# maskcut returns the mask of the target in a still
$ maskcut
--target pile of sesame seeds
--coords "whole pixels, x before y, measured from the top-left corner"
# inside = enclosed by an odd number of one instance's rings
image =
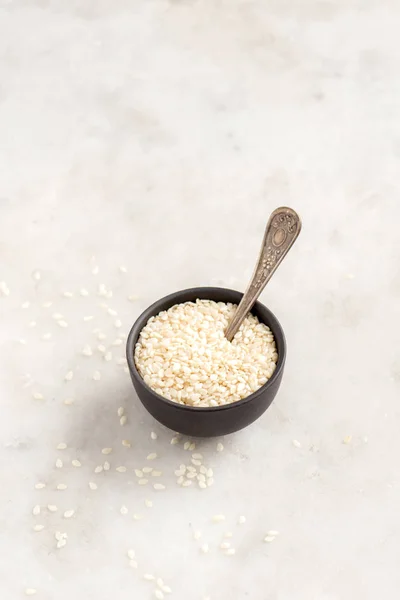
[[[140,374],[148,385],[160,395],[177,403],[201,407],[222,405],[243,399],[264,385],[274,372],[278,358],[274,337],[268,326],[260,322],[256,316],[249,314],[231,343],[225,337],[224,332],[237,307],[230,303],[199,300],[178,304],[150,319],[142,330],[135,348],[135,363]]]

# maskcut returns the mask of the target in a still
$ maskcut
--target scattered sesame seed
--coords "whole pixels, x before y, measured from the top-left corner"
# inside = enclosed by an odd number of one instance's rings
[[[119,365],[125,365],[127,363],[127,359],[125,357],[121,357],[116,359],[116,363]]]
[[[41,509],[40,505],[35,505],[32,510],[32,514],[35,516],[38,516],[40,514],[41,510]]]
[[[27,344],[25,343],[27,343],[25,339],[22,338],[18,340],[20,344],[25,345]]]
[[[192,459],[191,458],[191,463],[196,466],[201,466],[201,464],[202,464],[200,460]]]
[[[127,417],[128,416],[124,415],[120,418],[120,425],[123,426],[127,423]]]
[[[268,535],[264,538],[264,542],[269,543],[275,540],[275,536],[268,536]]]
[[[68,291],[64,291],[66,292],[63,292],[63,296],[66,298],[71,298],[73,297],[73,293]]]
[[[109,471],[110,469],[110,463],[107,461],[105,461],[103,465],[104,472],[105,471]]]
[[[33,272],[32,276],[34,280],[39,281],[41,278],[41,272],[38,270],[37,270]]]
[[[279,535],[279,531],[275,530],[269,530],[267,533],[268,536],[273,536],[275,537]]]
[[[201,489],[205,489],[207,488],[207,484],[203,481],[199,481],[198,484],[198,485]]]
[[[352,439],[352,435],[348,435],[343,439],[343,443],[347,445],[351,443]]]
[[[134,514],[133,515],[133,519],[136,520],[140,520],[142,519],[142,515],[136,513]]]
[[[221,514],[217,514],[212,517],[212,521],[216,523],[219,522],[224,521],[225,519],[225,515]]]
[[[235,554],[235,550],[234,548],[230,548],[224,553],[227,555],[233,555]]]
[[[124,466],[118,466],[116,469],[116,471],[122,473],[127,471],[127,468]]]
[[[71,381],[73,378],[74,374],[72,370],[66,373],[65,378],[64,376],[65,381]]]
[[[61,483],[56,486],[56,488],[57,490],[62,491],[67,489],[67,485],[62,483]]]
[[[47,507],[50,512],[56,512],[58,509],[56,505],[48,505]]]
[[[104,344],[99,344],[97,347],[98,351],[104,354],[106,351],[106,346],[102,345]]]
[[[90,483],[88,484],[90,489],[93,490],[97,490],[98,487],[96,483],[92,482],[88,482]]]
[[[35,400],[43,400],[44,398],[43,394],[42,394],[38,392],[34,392],[32,395]]]
[[[179,440],[180,439],[176,436],[172,438],[170,442],[171,445],[175,445],[178,444]]]
[[[208,468],[206,474],[208,478],[214,477],[213,476],[213,470],[212,468]]]
[[[201,546],[201,551],[206,554],[207,553],[209,552],[209,545],[206,543]]]
[[[122,326],[122,322],[120,321],[122,320],[116,319],[114,323],[114,326],[117,328],[121,328]]]
[[[167,585],[164,584],[162,587],[162,591],[165,593],[169,594],[172,593],[172,589]]]
[[[104,354],[104,357],[103,357],[106,362],[110,362],[112,359],[112,352],[109,351]]]
[[[68,519],[72,517],[75,513],[75,510],[71,509],[66,511],[65,510],[63,517],[64,515],[64,518]]]
[[[88,290],[87,290],[84,288],[83,287],[80,291],[80,295],[84,297],[87,297],[89,294]]]
[[[125,273],[127,273],[127,269],[126,267],[121,265],[119,268],[120,272]]]
[[[68,327],[68,323],[66,321],[62,320],[61,320],[57,322],[59,326],[63,328],[67,328]]]
[[[10,292],[8,286],[5,281],[1,281],[0,284],[0,296],[9,296]]]
[[[112,346],[118,346],[123,344],[123,340],[121,339],[116,339],[116,341],[115,339],[113,343],[112,341]]]
[[[220,548],[222,549],[226,549],[230,548],[231,544],[228,542],[223,542],[220,544]]]
[[[199,453],[194,453],[193,455],[192,453],[192,458],[196,460],[201,460],[203,459],[203,455]]]
[[[121,417],[124,413],[124,409],[125,411],[124,407],[120,406],[117,411],[118,416]]]
[[[57,445],[57,450],[65,450],[67,448],[67,444],[63,442],[62,442]]]
[[[153,470],[152,472],[152,476],[157,477],[163,476],[162,475],[162,471],[158,470]]]
[[[36,326],[36,321],[32,321],[27,325],[32,328]]]
[[[124,439],[123,441],[122,439],[122,444],[125,448],[126,447],[130,448],[131,446],[131,444],[129,440]]]
[[[143,479],[139,479],[138,482],[139,485],[146,485],[148,483],[148,479],[142,478]]]
[[[44,525],[40,524],[35,524],[37,525],[34,525],[33,529],[35,532],[39,532],[43,530],[44,529]]]
[[[98,340],[100,341],[105,340],[107,336],[103,333],[102,332],[98,332],[97,337]]]
[[[109,308],[108,307],[107,312],[108,314],[112,316],[117,316],[118,314],[116,310]]]
[[[155,483],[153,486],[154,489],[157,490],[164,490],[166,486],[162,485],[164,484],[159,483]]]
[[[64,402],[65,405],[73,405],[75,401],[73,400],[75,399],[69,398],[67,399],[65,399]]]
[[[87,322],[93,320],[94,316],[92,315],[88,315],[83,317],[84,322]]]
[[[61,320],[65,318],[64,317],[62,314],[58,313],[53,313],[52,318],[57,321],[57,320]]]
[[[23,303],[22,303],[21,307],[24,309],[29,308],[30,304],[30,303],[31,302],[27,301]]]
[[[239,516],[238,520],[238,524],[244,524],[246,521],[246,517],[244,516]]]
[[[88,357],[93,355],[93,353],[92,349],[90,345],[85,345],[83,349],[82,350],[82,355],[86,356]]]
[[[185,480],[187,481],[183,481],[182,486],[184,487],[188,487],[192,485],[192,480],[190,479]]]
[[[56,468],[60,469],[61,468],[63,467],[63,463],[61,459],[57,459],[55,463]]]
[[[73,459],[71,462],[72,466],[76,467],[78,468],[82,466],[81,462],[77,459]]]
[[[188,441],[187,440],[184,444],[184,450],[189,450],[190,446],[190,442]]]
[[[298,440],[294,439],[293,441],[292,439],[292,444],[297,448],[301,448],[301,444]]]
[[[153,471],[153,467],[143,467],[142,469],[143,473],[151,473]]]
[[[158,437],[156,433],[152,431],[150,435],[150,436],[152,440],[156,440]]]
[[[134,295],[130,295],[129,297],[128,295],[128,299],[131,303],[132,302],[136,301],[139,297],[140,296]]]
[[[147,460],[153,460],[157,458],[157,453],[151,453],[147,456]]]
[[[121,505],[120,511],[121,515],[125,515],[128,514],[128,509],[124,504],[122,507]]]
[[[97,275],[99,272],[99,268],[97,265],[93,267],[92,272],[93,275]]]
[[[154,595],[157,599],[158,600],[163,600],[164,596],[163,592],[159,589],[157,589],[154,591]]]
[[[155,578],[153,575],[147,573],[146,572],[143,576],[144,579],[148,581],[152,581],[156,579]]]
[[[93,376],[93,380],[97,381],[101,379],[101,374],[98,370],[94,371]]]
[[[127,552],[127,555],[130,560],[136,559],[135,558],[135,551],[133,549],[129,549]]]
[[[222,443],[220,441],[217,445],[217,448],[216,448],[218,452],[222,452],[224,449],[224,447]]]
[[[42,338],[44,340],[50,340],[52,338],[52,334],[49,332],[48,332],[44,334],[43,333]]]
[[[191,451],[195,450],[196,446],[196,445],[193,441],[191,444],[190,442],[189,450]]]
[[[195,532],[194,530],[193,536],[195,540],[199,540],[201,537],[202,536],[201,531],[197,530]]]
[[[94,470],[94,473],[98,474],[99,473],[103,471],[103,466],[101,465],[97,466],[96,466]]]
[[[103,451],[101,451],[103,455],[108,455],[112,452],[112,448],[110,447],[106,447],[101,450]]]
[[[51,307],[53,303],[50,301],[46,301],[48,302],[45,302],[42,304],[43,308],[47,308]]]
[[[143,502],[145,502],[146,507],[150,508],[153,507],[153,502],[151,500],[147,499]]]
[[[37,591],[35,588],[26,588],[25,591],[25,595],[30,596],[34,595],[38,592]]]
[[[39,489],[37,490],[44,489],[46,486],[46,484],[41,482],[37,483],[36,483],[34,487],[36,488],[34,489]]]

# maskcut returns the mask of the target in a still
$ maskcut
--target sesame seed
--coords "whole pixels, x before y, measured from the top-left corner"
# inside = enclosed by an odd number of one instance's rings
[[[162,475],[162,471],[158,470],[153,470],[152,472],[152,476],[157,477],[163,476]]]
[[[20,344],[25,345],[27,344],[25,343],[27,343],[25,339],[22,338],[18,340]]]
[[[275,530],[271,530],[267,532],[267,536],[273,536],[275,537],[279,535],[279,531]]]
[[[62,442],[57,445],[57,450],[65,450],[67,448],[67,444],[63,442]]]
[[[191,463],[196,466],[201,466],[201,464],[202,464],[200,460],[192,459],[191,458]]]
[[[191,451],[195,450],[196,446],[196,445],[193,441],[191,444],[190,442],[189,450]]]
[[[73,459],[71,462],[72,466],[76,467],[78,468],[82,466],[81,462],[77,459]]]
[[[157,599],[158,600],[163,600],[164,596],[163,592],[159,589],[157,589],[154,591],[154,595]]]
[[[118,346],[123,344],[123,340],[121,339],[116,339],[116,341],[115,339],[113,343],[112,341],[112,346]]]
[[[42,394],[38,392],[34,392],[32,395],[35,400],[43,400],[44,398],[43,394]]]
[[[195,532],[194,530],[193,536],[195,540],[199,540],[200,539],[202,534],[201,535],[201,531],[197,530]]]
[[[187,440],[184,444],[184,450],[189,450],[190,446],[190,442],[188,441]]]
[[[66,399],[64,401],[65,406],[66,405],[73,405],[74,403],[74,399],[70,398]]]
[[[25,595],[30,596],[34,595],[38,592],[37,591],[35,588],[26,588],[25,591]]]
[[[208,553],[209,551],[209,545],[206,543],[201,546],[201,551],[204,553]]]
[[[61,320],[57,322],[59,326],[63,328],[67,328],[68,327],[68,323],[66,321],[62,320]]]
[[[246,517],[244,516],[239,516],[238,520],[238,524],[244,524],[246,521]]]
[[[37,483],[36,483],[34,487],[36,488],[34,489],[39,489],[37,490],[44,489],[46,486],[46,484],[41,482]]]
[[[156,579],[155,578],[152,574],[145,573],[143,576],[144,579],[148,581],[152,581]]]
[[[201,489],[205,489],[207,488],[207,484],[203,481],[199,481],[198,484],[198,485]]]
[[[97,275],[99,272],[99,268],[97,265],[93,267],[92,272],[93,275]]]
[[[127,417],[128,416],[124,415],[120,418],[120,425],[123,426],[127,423]]]
[[[167,585],[164,584],[162,587],[162,591],[165,593],[170,594],[172,593],[172,589]]]
[[[275,540],[275,536],[268,536],[268,535],[264,538],[264,542],[269,543]]]
[[[84,288],[83,287],[80,291],[80,295],[84,297],[87,297],[89,294],[89,292]]]
[[[130,448],[131,446],[131,444],[129,440],[122,439],[124,440],[122,440],[122,444],[125,448],[126,447]]]
[[[151,453],[147,456],[147,460],[153,460],[157,458],[157,453]]]
[[[64,291],[66,292],[63,292],[63,296],[66,298],[71,298],[73,297],[73,293],[68,291]]]
[[[71,509],[66,511],[65,510],[63,517],[64,515],[64,518],[68,519],[72,517],[75,513],[75,510]]]
[[[57,490],[62,491],[67,489],[67,485],[61,483],[56,486],[56,488]]]
[[[230,531],[228,531],[224,533],[224,537],[228,538],[232,538],[233,537],[233,533]]]
[[[28,326],[31,328],[35,327],[36,325],[36,321],[31,321]]]
[[[70,381],[72,380],[74,375],[73,371],[68,371],[65,376],[65,378],[64,376],[65,381]]]
[[[222,452],[224,449],[224,447],[222,443],[220,441],[217,445],[217,450],[218,452]]]
[[[35,524],[37,525],[34,525],[33,529],[35,532],[39,532],[43,530],[44,529],[44,525],[40,524]]]
[[[88,316],[84,316],[83,319],[86,322],[93,320],[94,316],[92,315],[86,315]]]
[[[41,272],[38,270],[37,270],[32,273],[32,275],[33,279],[37,281],[39,281],[41,278]]]
[[[40,505],[35,505],[32,510],[32,514],[35,516],[38,516],[40,514],[41,510],[41,509]]]
[[[153,507],[153,502],[150,500],[147,499],[143,502],[145,502],[146,507],[150,508]]]
[[[128,509],[124,504],[122,507],[121,505],[120,511],[121,515],[125,515],[128,514]]]
[[[98,351],[104,354],[106,351],[106,346],[102,344],[99,344],[97,347]]]
[[[139,485],[146,485],[148,483],[148,479],[142,478],[143,479],[139,479],[138,482]]]
[[[118,315],[117,311],[113,310],[115,309],[108,308],[107,311],[108,314],[112,316],[116,316]]]
[[[1,281],[0,284],[0,296],[9,296],[10,292],[8,286],[5,281]]]
[[[97,466],[96,466],[94,470],[94,473],[98,474],[99,473],[103,471],[103,466],[101,465]]]
[[[112,448],[110,447],[106,447],[101,450],[103,451],[101,451],[103,455],[108,455],[112,452]]]
[[[60,468],[59,469],[63,467],[63,463],[61,459],[57,459],[55,463],[56,468]]]
[[[130,560],[136,559],[135,558],[135,551],[133,549],[129,549],[127,552],[127,555]]]
[[[101,376],[101,373],[98,371],[94,371],[93,376],[93,380],[97,381],[100,380]]]
[[[212,521],[216,523],[220,522],[225,520],[225,515],[221,514],[217,514],[212,517]]]
[[[42,335],[42,339],[46,341],[46,340],[50,340],[52,338],[52,334],[48,332],[49,333],[46,333]]]
[[[153,471],[153,467],[143,467],[142,469],[143,473],[151,473]]]
[[[110,463],[107,461],[105,461],[103,465],[104,472],[105,471],[109,471],[110,469]]]
[[[98,487],[96,483],[92,482],[88,482],[90,483],[88,484],[90,489],[94,491],[95,489],[96,491]]]
[[[171,445],[175,445],[178,444],[179,440],[179,438],[177,437],[173,437],[170,442]]]
[[[22,303],[21,307],[25,309],[28,308],[29,308],[30,304],[30,303],[31,302],[27,301],[23,303]]]
[[[120,406],[117,411],[118,416],[121,417],[124,413],[124,407]]]
[[[208,478],[206,484],[207,482],[207,486],[210,487],[213,485],[214,481],[214,479],[212,478]]]
[[[103,357],[106,362],[110,362],[112,359],[112,352],[109,351],[104,354],[104,357]]]
[[[196,460],[201,460],[203,459],[203,455],[199,453],[194,453],[193,455],[192,453],[192,458]]]
[[[120,272],[125,273],[127,273],[127,268],[124,266],[120,266],[119,268]]]
[[[293,445],[298,448],[301,448],[301,444],[298,440],[294,439],[292,442]]]
[[[220,548],[222,549],[226,549],[230,548],[231,544],[228,542],[223,542],[220,544]]]
[[[97,335],[97,339],[100,341],[105,340],[107,336],[104,333],[100,332]]]
[[[348,435],[343,439],[343,443],[347,445],[351,443],[352,439],[352,435]]]
[[[155,483],[153,486],[154,489],[157,490],[164,490],[165,488],[165,486],[163,484],[159,483]]]
[[[45,302],[42,304],[43,308],[47,308],[51,307],[53,303],[50,301],[46,301],[48,302]]]
[[[224,553],[227,555],[233,555],[235,554],[235,550],[234,548],[230,548]]]
[[[65,318],[64,317],[62,314],[58,313],[53,313],[52,318],[57,321],[57,320],[61,320]]]
[[[142,519],[142,515],[136,513],[134,514],[133,515],[133,519],[137,521],[137,520],[141,520]]]
[[[58,509],[56,505],[48,505],[47,507],[50,512],[56,512]]]
[[[126,470],[128,469],[124,466],[119,466],[116,468],[116,472],[117,471],[121,473],[128,471]]]
[[[139,297],[140,296],[134,295],[130,295],[129,297],[128,295],[128,299],[131,303],[132,302],[136,301]]]
[[[121,328],[122,326],[122,322],[120,321],[122,320],[116,319],[114,323],[114,326],[117,328]]]
[[[158,436],[157,435],[156,433],[152,431],[150,435],[150,436],[152,440],[156,440]]]
[[[184,481],[183,480],[182,487],[188,487],[192,485],[192,483],[191,479],[186,479],[188,480]]]
[[[82,353],[83,355],[88,357],[93,355],[93,353],[92,349],[90,345],[85,345],[83,349],[82,348]]]

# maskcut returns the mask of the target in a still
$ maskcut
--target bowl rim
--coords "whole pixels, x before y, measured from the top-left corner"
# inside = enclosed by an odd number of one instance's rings
[[[197,407],[184,404],[180,404],[170,400],[160,395],[148,386],[138,371],[135,364],[134,355],[135,345],[141,331],[146,324],[152,313],[158,306],[176,298],[175,304],[179,304],[179,296],[184,294],[191,293],[210,291],[216,292],[221,291],[234,292],[243,296],[243,292],[228,288],[209,286],[200,286],[177,291],[161,298],[153,303],[141,313],[134,323],[129,333],[126,344],[126,356],[130,373],[133,378],[157,399],[174,408],[179,410],[191,412],[212,412],[238,408],[256,399],[266,391],[279,377],[285,365],[287,345],[285,335],[282,327],[279,321],[272,311],[259,301],[256,302],[254,306],[258,306],[267,311],[269,317],[273,323],[274,330],[271,326],[270,328],[276,339],[275,331],[279,331],[282,341],[282,348],[279,352],[277,365],[271,377],[266,383],[253,393],[240,400],[222,405],[217,406]],[[160,308],[159,312],[165,309]]]

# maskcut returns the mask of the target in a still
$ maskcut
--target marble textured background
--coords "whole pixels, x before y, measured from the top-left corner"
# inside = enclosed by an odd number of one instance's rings
[[[0,591],[5,600],[22,599],[26,587],[36,588],[39,600],[154,598],[154,585],[142,579],[146,571],[163,578],[177,599],[319,600],[396,599],[399,586],[400,266],[398,181],[400,161],[400,3],[392,0],[252,0],[113,0],[0,0],[0,277],[11,293],[0,298],[1,413],[0,428]],[[122,365],[104,362],[99,353],[87,360],[78,353],[86,342],[96,346],[95,327],[106,333],[108,346],[151,301],[175,289],[210,283],[243,289],[251,273],[269,212],[282,203],[295,207],[305,223],[300,239],[261,298],[280,318],[287,334],[289,353],[284,383],[274,405],[255,425],[224,440],[198,441],[197,449],[214,471],[214,486],[206,490],[178,488],[172,471],[189,458],[182,445],[170,446],[171,433],[161,427],[139,406]],[[155,450],[167,489],[160,493],[137,485],[133,471]],[[117,332],[97,293],[99,282],[114,290],[109,305],[119,313],[123,326]],[[104,446],[113,447],[109,474],[92,475]],[[218,547],[224,531],[232,531],[236,555],[227,558]],[[32,506],[56,503],[59,512],[32,516]],[[56,550],[54,536],[56,530],[69,532],[67,547]],[[127,548],[135,548],[139,569],[128,567]],[[123,404],[129,421],[122,429],[115,411]],[[262,543],[269,528],[281,532],[273,544]],[[51,314],[61,312],[70,326],[60,329]],[[210,522],[216,512],[227,516],[221,525]],[[90,492],[87,482],[96,476],[99,490]],[[62,511],[76,509],[74,519],[63,520]],[[64,493],[53,490],[59,481],[69,484]],[[119,463],[128,466],[127,474],[114,472]],[[70,383],[63,380],[69,368],[76,374]],[[42,533],[31,530],[35,522],[46,525]],[[203,555],[198,547],[207,541],[211,551]],[[48,483],[44,490],[33,489],[37,480]],[[123,437],[132,440],[130,450],[120,445]],[[80,470],[70,466],[73,457],[82,461]],[[66,451],[55,450],[61,440],[69,444]],[[216,441],[224,441],[224,452],[216,453]],[[58,457],[65,461],[62,470],[53,467]],[[129,507],[129,515],[119,515],[121,504]],[[247,523],[237,526],[238,515],[246,515]],[[200,542],[192,538],[196,529],[203,531]],[[91,379],[96,368],[101,372],[101,381]],[[123,356],[123,346],[115,348],[114,357]],[[43,393],[44,401],[33,400],[34,392]],[[153,500],[153,509],[144,507],[145,498]],[[62,296],[63,291],[75,292],[71,300]]]

